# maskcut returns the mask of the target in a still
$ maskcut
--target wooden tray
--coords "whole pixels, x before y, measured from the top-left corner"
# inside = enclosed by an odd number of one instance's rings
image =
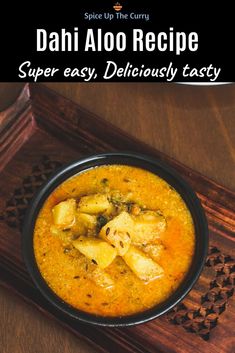
[[[233,255],[235,222],[235,194],[133,138],[110,124],[82,109],[77,105],[40,85],[26,85],[21,95],[14,105],[0,115],[0,260],[0,270],[1,284],[15,291],[47,315],[59,321],[76,335],[84,337],[96,347],[97,351],[108,352],[131,352],[135,353],[146,352],[235,352],[234,324],[235,320],[234,291],[235,264]],[[196,191],[206,212],[209,223],[210,235],[210,249],[204,270],[197,284],[184,301],[164,316],[146,324],[124,329],[91,327],[69,319],[52,307],[41,295],[33,284],[25,268],[21,255],[21,227],[24,214],[30,200],[37,189],[57,167],[64,163],[95,152],[116,150],[131,150],[149,154],[166,161],[176,168]]]

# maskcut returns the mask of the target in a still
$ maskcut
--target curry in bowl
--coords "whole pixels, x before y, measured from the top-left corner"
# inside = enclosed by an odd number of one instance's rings
[[[33,238],[34,253],[40,273],[52,291],[65,302],[75,308],[87,313],[105,317],[122,317],[144,312],[167,300],[178,288],[188,273],[194,255],[195,245],[195,229],[191,214],[183,199],[177,191],[163,179],[147,170],[134,166],[113,164],[94,167],[79,173],[64,181],[52,192],[44,203],[36,219]]]

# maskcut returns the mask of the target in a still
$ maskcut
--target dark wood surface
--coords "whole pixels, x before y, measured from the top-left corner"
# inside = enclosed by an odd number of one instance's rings
[[[46,83],[48,87],[79,104],[88,110],[98,115],[143,141],[222,185],[235,191],[235,84],[214,86],[197,86],[170,84],[140,83],[85,83]],[[0,84],[0,110],[5,108],[13,102],[23,85],[19,84]]]
[[[140,351],[144,351],[144,347],[149,351],[183,351],[184,348],[192,349],[193,339],[195,343],[194,349],[200,343],[200,352],[208,351],[223,352],[230,352],[234,344],[232,340],[232,328],[226,329],[226,335],[224,327],[230,327],[229,321],[234,314],[231,308],[230,287],[225,287],[222,298],[218,299],[217,305],[213,312],[205,316],[206,310],[205,305],[210,305],[213,300],[213,293],[210,292],[210,283],[213,276],[216,282],[214,284],[219,286],[214,288],[219,288],[225,279],[226,275],[231,281],[230,271],[232,264],[231,260],[227,255],[231,255],[232,238],[234,230],[234,215],[233,211],[234,207],[234,194],[229,192],[222,188],[212,184],[205,179],[202,180],[199,176],[193,175],[187,169],[179,167],[176,162],[175,167],[179,168],[186,178],[190,180],[194,187],[198,192],[206,208],[210,223],[211,233],[213,238],[213,242],[207,268],[205,270],[203,283],[199,285],[192,298],[188,298],[186,304],[188,308],[180,307],[177,313],[173,313],[165,319],[158,320],[157,328],[153,323],[144,326],[144,330],[140,327],[133,329],[128,329],[128,333],[124,332],[118,332],[114,330],[105,330],[106,344],[110,345],[112,340],[118,333],[120,342],[124,342],[124,347],[130,351],[137,351],[137,342],[138,342]],[[121,144],[124,149],[125,143],[129,150],[131,148],[143,150],[144,146],[130,142],[128,138],[123,137],[117,133],[115,136],[110,136],[114,130],[107,135],[108,127],[103,128],[103,123],[96,123],[96,120],[92,121],[92,117],[88,122],[86,114],[76,110],[74,105],[68,103],[61,99],[57,98],[52,94],[49,94],[50,98],[48,98],[48,93],[44,96],[43,91],[35,89],[32,91],[35,96],[34,101],[34,112],[32,112],[30,107],[26,110],[26,114],[21,116],[21,121],[11,126],[9,121],[8,131],[11,131],[11,137],[3,140],[1,146],[8,148],[8,153],[2,149],[0,157],[2,158],[1,163],[1,168],[4,169],[3,174],[3,185],[7,185],[7,181],[11,179],[14,182],[4,191],[1,183],[1,190],[2,208],[7,196],[10,203],[9,196],[15,189],[12,190],[13,185],[22,185],[22,181],[23,175],[21,165],[27,161],[27,174],[33,175],[32,168],[34,164],[36,168],[42,168],[41,174],[45,175],[45,169],[50,171],[54,165],[52,161],[64,162],[70,155],[70,158],[77,156],[76,149],[83,153],[86,151],[102,150],[106,149],[110,146],[115,149],[119,149]],[[163,100],[162,111],[157,114],[159,124],[159,117],[164,115],[164,108],[167,101],[169,112],[165,112],[168,121],[174,122],[174,111],[179,122],[179,112],[176,107],[172,106],[174,101],[179,103],[177,97],[182,99],[181,95],[175,91],[175,87],[179,87],[178,90],[181,90],[181,94],[186,92],[184,109],[189,111],[188,116],[191,116],[191,110],[194,111],[194,118],[196,119],[199,113],[204,116],[203,121],[199,121],[201,124],[208,119],[212,117],[216,110],[219,117],[216,121],[222,121],[219,126],[223,127],[221,134],[224,138],[224,143],[223,147],[228,147],[227,153],[220,153],[218,159],[223,156],[220,160],[220,165],[224,165],[220,172],[215,173],[215,179],[219,179],[218,175],[228,175],[226,167],[226,163],[228,163],[229,159],[234,157],[233,151],[234,123],[232,123],[232,119],[235,109],[232,111],[232,99],[234,91],[232,91],[233,86],[221,88],[221,94],[220,96],[218,88],[213,92],[203,89],[194,88],[197,93],[195,96],[195,104],[189,103],[189,90],[175,85],[174,90],[170,89],[167,96],[167,90],[164,85],[148,85],[152,88],[162,86],[161,90],[157,90],[157,96],[162,95]],[[132,101],[129,108],[126,99],[121,102],[119,96],[123,96],[120,85],[113,85],[113,90],[109,97],[111,101],[99,101],[102,85],[96,87],[90,87],[86,88],[87,94],[90,88],[92,94],[81,96],[81,101],[91,101],[91,106],[96,104],[97,110],[108,109],[108,113],[104,114],[106,119],[109,112],[110,116],[110,120],[114,119],[115,113],[120,119],[116,121],[125,128],[130,124],[134,129],[127,128],[132,134],[141,136],[141,132],[146,131],[146,124],[149,131],[149,139],[145,138],[143,133],[143,139],[155,146],[159,141],[151,140],[155,133],[159,134],[159,129],[156,127],[154,131],[148,119],[143,120],[144,106],[148,117],[154,104],[151,101],[151,94],[145,102],[141,105],[139,101],[136,102],[135,113],[133,115],[134,104]],[[19,344],[14,345],[14,340],[11,340],[6,327],[9,322],[12,312],[9,303],[12,303],[12,294],[11,297],[3,303],[9,308],[6,312],[4,309],[4,316],[5,324],[2,324],[1,333],[4,333],[3,338],[5,352],[12,351],[13,346],[16,352],[26,351],[21,348],[25,346],[29,347],[29,352],[34,350],[28,346],[27,341],[30,345],[30,339],[24,325],[14,326],[17,338],[21,333],[26,336],[23,341],[17,340]],[[7,241],[8,246],[3,242],[5,254],[5,260],[8,259],[5,269],[10,267],[9,259],[14,249],[14,260],[20,265],[20,254],[16,255],[19,242],[15,244],[15,235],[16,229],[19,225],[19,215],[16,217],[8,217],[5,211],[4,218],[4,222],[8,223],[6,231],[9,231]],[[201,313],[202,319],[194,313],[195,309],[195,298],[202,294],[203,289],[207,293],[207,297],[202,306]],[[167,336],[167,330],[173,331],[176,335],[181,337],[178,341],[178,347],[173,348],[166,344],[166,339],[173,341],[172,334]],[[11,278],[10,274],[4,271],[3,275],[5,274],[8,280],[8,285],[16,287],[20,290],[22,295],[26,295],[19,283],[17,284],[14,277]],[[74,340],[63,331],[65,340],[68,344],[63,351],[68,352],[73,352]],[[61,347],[60,340],[54,342],[50,342],[50,352],[54,352],[57,346],[57,351],[60,351],[58,347]],[[19,104],[18,109],[14,108],[9,116],[6,114],[1,116],[5,121],[9,119],[14,119],[14,113],[21,109]],[[213,97],[213,93],[217,95],[217,99],[222,96],[224,99],[221,109],[222,113],[220,111],[221,97],[219,103],[215,97],[209,101],[211,102],[211,111],[209,108],[208,97]],[[216,324],[218,318],[219,324],[214,328],[209,329],[210,338],[208,342],[204,340],[208,338],[208,327],[204,327],[210,318],[211,321],[210,327]],[[182,319],[190,310],[190,315],[196,315],[196,321],[187,317],[186,324],[182,324]],[[64,130],[63,123],[64,116],[68,117],[71,121],[71,126]],[[64,146],[62,139],[61,126],[64,131],[63,134],[70,141],[70,145]],[[75,147],[73,138],[77,138],[77,133],[76,129],[77,123],[79,126],[79,137],[81,144],[77,143]],[[56,329],[55,337],[57,337],[57,332],[62,332],[61,328],[54,326],[50,326],[51,335]],[[191,159],[198,154],[193,144],[189,154]],[[234,175],[234,161],[230,159],[230,166],[229,170],[230,176]],[[144,333],[148,334],[149,340],[138,341],[140,337]],[[22,309],[28,310],[19,301],[17,309],[19,314]],[[216,338],[226,336],[226,348],[223,341],[219,341],[215,343]],[[191,324],[197,325],[193,329],[196,333],[186,333],[185,329],[192,329]],[[229,182],[233,183],[235,179],[231,180],[225,178],[223,184],[230,186]],[[25,281],[25,277],[22,273],[17,273],[17,279],[21,278],[21,281]],[[207,163],[210,160],[205,150],[203,156]],[[33,182],[33,191],[37,186],[37,182],[31,179],[31,188]],[[174,125],[171,128],[169,123],[169,129],[174,137],[175,136]],[[60,154],[53,152],[55,145],[59,147]],[[43,343],[46,344],[45,338],[49,330],[45,330],[43,337]],[[226,125],[224,125],[223,115],[226,111],[227,115]],[[211,125],[211,130],[207,130],[207,135],[213,136],[213,130]],[[40,323],[34,322],[34,330],[37,326],[40,333]],[[41,128],[37,128],[34,119],[36,113],[37,121]],[[141,97],[140,85],[136,85],[139,96]],[[62,119],[56,119],[58,128],[55,128],[55,119],[57,115]],[[198,325],[203,318],[203,314],[207,321]],[[131,338],[127,345],[126,337],[131,334]],[[88,347],[81,347],[82,351],[88,351]],[[91,131],[98,136],[95,141]],[[127,91],[134,87],[134,85],[128,86]],[[116,102],[113,91],[117,92]],[[102,90],[106,91],[106,97],[108,94],[104,85]],[[15,155],[15,151],[20,147],[20,151]],[[139,130],[135,127],[141,126],[144,128]],[[3,298],[6,298],[6,292],[3,292]],[[73,134],[69,133],[72,125]],[[166,129],[165,137],[170,132]],[[204,103],[207,99],[207,110]],[[218,148],[214,152],[219,150],[218,147],[214,140],[214,144]],[[183,117],[181,127],[186,118]],[[223,310],[224,306],[228,306],[227,310]],[[100,332],[96,340],[102,336]],[[146,84],[141,87],[146,90]],[[132,108],[132,114],[127,110]],[[148,153],[154,153],[149,148]],[[49,155],[50,160],[44,158]],[[219,274],[223,266],[223,273]],[[215,122],[212,127],[218,126]],[[174,324],[168,324],[171,321],[176,323]],[[212,109],[212,102],[214,102],[214,108]],[[39,145],[40,146],[40,156],[38,150]],[[34,298],[34,293],[31,293],[32,298]],[[5,165],[11,159],[10,164]],[[164,336],[158,334],[164,332]],[[28,324],[32,323],[29,318]],[[20,193],[26,191],[21,189]],[[83,91],[80,86],[80,93]],[[133,97],[137,94],[133,92]],[[50,119],[46,119],[48,114]],[[12,244],[8,242],[12,239]],[[228,282],[227,286],[232,286]],[[161,336],[166,338],[161,340]],[[195,134],[196,129],[192,130]],[[135,348],[131,347],[134,343]],[[231,123],[231,129],[228,128]],[[188,139],[187,144],[190,140],[189,136]],[[180,142],[178,146],[183,145]],[[135,119],[131,119],[135,115]],[[215,155],[211,151],[211,155]],[[17,200],[17,192],[15,197]],[[8,207],[12,207],[11,203]],[[79,346],[75,348],[79,350]],[[224,93],[227,89],[227,94]],[[201,109],[200,106],[200,99],[201,101]],[[204,127],[207,127],[206,122]],[[195,135],[198,136],[198,131]],[[200,304],[200,299],[197,303]],[[180,325],[175,325],[180,322]],[[109,339],[110,335],[113,338]],[[110,351],[115,351],[110,348]],[[94,93],[96,89],[97,94]],[[176,96],[173,100],[174,94]],[[43,147],[41,142],[43,140]],[[174,328],[172,330],[168,327]],[[156,342],[156,335],[158,339]],[[70,89],[72,93],[72,87]],[[38,332],[38,338],[40,337]],[[153,338],[152,342],[150,338]],[[74,85],[69,85],[75,87]]]

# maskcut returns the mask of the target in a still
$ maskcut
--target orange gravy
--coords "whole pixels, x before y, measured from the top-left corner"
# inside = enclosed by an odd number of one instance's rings
[[[36,222],[34,233],[34,248],[36,260],[40,271],[43,277],[52,290],[62,299],[74,307],[83,311],[103,316],[123,316],[144,311],[166,300],[176,289],[181,283],[190,267],[195,245],[195,235],[193,222],[190,212],[179,194],[165,181],[159,177],[145,170],[135,167],[119,165],[111,165],[94,168],[69,178],[55,189],[48,198],[41,209]],[[62,240],[51,233],[50,228],[53,222],[52,208],[61,201],[71,198],[78,200],[81,196],[106,192],[112,190],[117,190],[124,195],[128,195],[145,209],[156,210],[160,209],[166,220],[167,226],[161,240],[163,249],[157,259],[158,264],[164,269],[164,275],[147,283],[138,278],[118,255],[105,270],[114,281],[114,286],[110,288],[103,288],[96,285],[88,275],[87,260],[81,253],[65,252],[66,245]],[[108,179],[108,185],[103,181]]]

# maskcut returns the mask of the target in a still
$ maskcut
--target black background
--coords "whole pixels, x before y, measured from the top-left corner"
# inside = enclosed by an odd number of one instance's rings
[[[95,20],[89,21],[84,19],[84,12],[109,12],[114,13],[113,7],[115,1],[107,0],[105,1],[82,1],[77,4],[67,2],[60,5],[56,4],[49,10],[49,4],[33,3],[24,8],[20,5],[18,10],[13,3],[2,11],[2,16],[6,20],[1,22],[0,43],[1,56],[0,81],[33,81],[33,77],[22,79],[18,77],[20,65],[26,60],[31,62],[32,67],[54,67],[62,69],[54,77],[46,78],[40,78],[40,81],[83,81],[82,77],[66,78],[62,74],[65,67],[78,68],[85,66],[95,67],[98,74],[96,81],[101,82],[107,60],[113,60],[120,66],[125,66],[128,61],[134,66],[157,67],[167,66],[171,62],[180,70],[174,81],[208,81],[208,78],[187,78],[180,75],[185,64],[198,68],[211,65],[222,69],[217,81],[224,82],[230,82],[235,81],[235,72],[234,68],[235,58],[234,50],[235,40],[234,20],[229,18],[233,11],[227,5],[225,16],[220,6],[213,4],[218,10],[216,15],[213,8],[206,15],[204,5],[199,3],[175,4],[174,9],[169,1],[163,6],[156,2],[145,0],[141,1],[119,0],[123,7],[122,13],[150,13],[150,21],[138,20]],[[173,27],[175,31],[190,32],[197,32],[199,36],[199,48],[195,53],[187,50],[179,55],[169,51],[163,52],[156,51],[152,52],[133,52],[131,40],[133,27],[157,33],[161,31],[169,32],[169,27]],[[36,28],[43,28],[49,31],[59,31],[63,28],[73,32],[74,27],[79,27],[79,52],[52,52],[48,51],[36,52]],[[100,28],[104,31],[110,31],[114,33],[121,31],[125,32],[127,37],[127,49],[123,52],[86,52],[82,51],[87,28]],[[116,77],[104,82],[117,81],[165,81],[167,78],[120,78]],[[12,19],[12,10],[15,14]]]

